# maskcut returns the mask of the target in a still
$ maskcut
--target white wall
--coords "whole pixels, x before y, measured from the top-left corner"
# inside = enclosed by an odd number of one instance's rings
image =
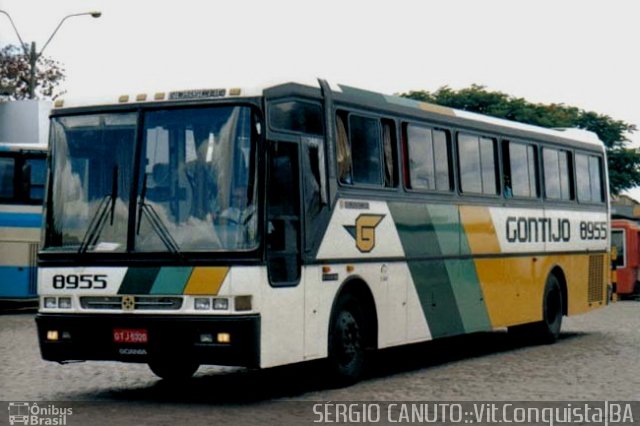
[[[0,142],[33,143],[46,144],[48,140],[49,118],[49,114],[53,104],[49,101],[29,100],[23,100],[21,101],[12,101],[4,103],[0,103]]]

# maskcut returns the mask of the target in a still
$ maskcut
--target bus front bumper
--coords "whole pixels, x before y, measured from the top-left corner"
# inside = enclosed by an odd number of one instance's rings
[[[259,367],[260,361],[260,315],[194,316],[115,315],[57,314],[37,314],[36,320],[42,358],[49,361],[66,362],[90,360],[111,360],[146,363],[153,359],[187,359],[203,364],[255,367]],[[122,339],[123,334],[133,335],[136,339]],[[221,335],[223,342],[218,342]]]

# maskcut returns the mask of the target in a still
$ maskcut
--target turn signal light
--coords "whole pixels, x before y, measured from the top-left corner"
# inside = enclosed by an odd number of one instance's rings
[[[231,342],[231,340],[230,333],[218,333],[217,336],[217,342],[219,343],[223,343],[227,344]]]

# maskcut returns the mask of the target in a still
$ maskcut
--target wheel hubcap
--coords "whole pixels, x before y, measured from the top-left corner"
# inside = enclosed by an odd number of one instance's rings
[[[357,322],[350,312],[343,312],[340,316],[338,325],[339,329],[339,340],[341,348],[340,355],[340,364],[347,366],[357,358],[360,351],[361,351],[360,332]]]

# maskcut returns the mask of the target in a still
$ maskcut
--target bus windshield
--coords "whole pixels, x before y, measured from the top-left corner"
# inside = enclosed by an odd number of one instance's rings
[[[83,252],[151,252],[232,251],[253,249],[257,246],[256,183],[255,141],[251,108],[244,106],[220,106],[216,107],[163,109],[143,112],[143,130],[138,132],[139,113],[116,113],[74,116],[54,118],[52,124],[52,187],[47,226],[46,249]]]

